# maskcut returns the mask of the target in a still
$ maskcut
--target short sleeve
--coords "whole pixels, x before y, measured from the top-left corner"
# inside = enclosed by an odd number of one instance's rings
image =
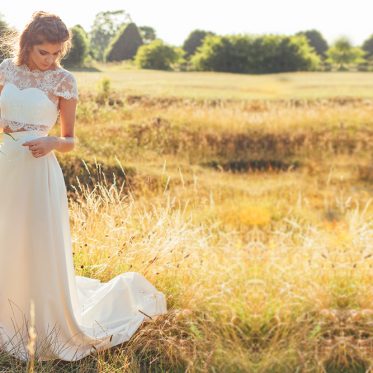
[[[0,84],[2,87],[5,83],[5,81],[6,69],[8,64],[8,60],[6,59],[4,59],[0,64]]]
[[[56,86],[54,90],[54,94],[59,97],[62,97],[66,99],[78,99],[78,92],[76,80],[74,76],[69,72],[67,72],[63,78],[61,80]]]

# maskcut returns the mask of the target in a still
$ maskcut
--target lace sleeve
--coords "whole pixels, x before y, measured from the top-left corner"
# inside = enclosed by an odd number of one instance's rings
[[[62,80],[56,86],[54,90],[54,94],[57,96],[62,97],[66,99],[71,99],[73,98],[78,99],[78,92],[76,80],[74,76],[70,73],[66,73],[64,78],[63,76]]]
[[[7,61],[5,58],[0,64],[0,84],[2,87],[5,83],[5,70],[7,65]]]

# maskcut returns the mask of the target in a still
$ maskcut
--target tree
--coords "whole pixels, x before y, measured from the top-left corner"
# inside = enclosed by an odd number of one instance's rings
[[[88,54],[89,48],[89,41],[86,33],[82,26],[77,25],[71,28],[72,36],[72,46],[69,52],[62,61],[64,65],[69,66],[79,66],[83,65],[86,58]]]
[[[366,56],[365,57],[369,59],[373,58],[373,33],[369,38],[365,40],[362,46],[362,49],[366,52]]]
[[[296,34],[297,35],[303,35],[307,38],[309,43],[315,50],[320,57],[325,58],[326,56],[326,51],[327,51],[329,47],[327,42],[322,35],[318,30],[312,29],[313,30],[301,31]]]
[[[141,46],[138,51],[135,58],[135,63],[139,68],[148,69],[172,70],[174,64],[178,63],[183,62],[183,56],[185,52],[180,48],[176,48],[165,44],[161,39],[157,39],[149,44]]]
[[[140,34],[144,44],[148,44],[157,38],[155,29],[151,27],[147,26],[140,26],[142,27],[138,27]]]
[[[119,29],[124,23],[128,22],[132,22],[130,15],[124,10],[119,10],[115,11],[106,11],[97,13],[90,32],[90,42],[92,53],[95,59],[102,61],[104,60],[104,52],[111,40],[117,33]]]
[[[0,32],[3,33],[8,29],[8,26],[5,20],[4,19],[3,15],[0,12]]]
[[[115,37],[113,39],[105,52],[104,57],[105,61],[120,61],[124,60],[131,59],[136,55],[138,49],[143,43],[140,33],[135,23],[130,23],[122,26]]]
[[[233,40],[228,36],[209,35],[205,37],[202,45],[198,47],[191,59],[191,63],[192,69],[203,71],[239,72],[246,72],[248,65],[248,55],[249,51],[248,46],[249,39],[243,39],[243,43],[240,43],[236,40],[232,43]],[[242,70],[238,70],[238,65],[242,67],[242,63],[244,66]],[[236,43],[236,50],[234,50],[233,43]],[[237,48],[239,44],[240,50]]]
[[[330,47],[326,53],[328,57],[327,61],[337,66],[338,71],[346,71],[351,64],[358,64],[364,62],[364,58],[365,52],[361,48],[357,47],[353,47],[351,43],[347,37],[341,37],[336,40],[334,44]]]
[[[3,41],[4,39],[5,33],[6,35],[7,25],[6,23],[1,16],[0,21],[0,40]],[[0,63],[5,57],[6,59],[6,45],[2,45],[4,44],[2,42],[0,45]]]
[[[1,13],[0,15],[0,62],[4,59],[8,57],[9,57],[9,47],[7,38],[10,37],[10,30],[7,24],[2,15]]]
[[[283,71],[285,72],[290,71],[310,71],[317,70],[320,64],[320,57],[309,43],[307,37],[303,35],[295,35],[290,37],[286,36],[281,36],[278,49],[278,62],[275,67],[274,71],[278,72]]]
[[[254,36],[244,35],[232,35],[224,36],[210,35],[205,38],[203,43],[197,50],[191,59],[191,65],[195,70],[206,71],[214,71],[244,73],[261,73],[282,72],[316,70],[320,62],[320,58],[309,44],[304,35],[293,36],[273,35]]]
[[[201,30],[197,29],[197,30],[192,31],[184,42],[182,47],[186,53],[185,57],[188,58],[193,55],[199,46],[202,45],[204,38],[209,35],[215,35],[215,33],[208,31]]]
[[[82,25],[78,24],[73,27],[77,28],[80,28],[81,30],[84,34],[87,40],[89,39],[89,35],[83,27]]]

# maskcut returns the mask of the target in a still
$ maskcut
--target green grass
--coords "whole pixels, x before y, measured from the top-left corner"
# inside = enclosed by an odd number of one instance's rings
[[[98,72],[85,72],[79,71],[75,73],[82,89],[92,89],[101,78],[106,77],[112,80],[113,87],[126,94],[143,94],[160,97],[168,97],[172,96],[188,98],[209,99],[260,99],[321,98],[339,96],[373,98],[373,73],[357,72],[302,72],[267,74],[260,75],[211,72],[170,72],[154,70],[144,70],[136,69],[127,64],[117,64],[105,65],[97,65]]]

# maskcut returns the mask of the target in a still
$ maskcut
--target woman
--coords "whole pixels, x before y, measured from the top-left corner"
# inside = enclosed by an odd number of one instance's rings
[[[58,63],[70,48],[71,34],[58,16],[44,12],[36,12],[19,37],[18,48],[13,58],[5,59],[0,65],[0,122],[4,132],[0,152],[0,193],[2,197],[0,209],[0,348],[25,361],[31,357],[27,348],[31,302],[35,309],[36,357],[40,360],[60,359],[70,361],[78,360],[93,352],[107,349],[130,339],[146,317],[166,313],[166,297],[140,274],[135,272],[122,273],[105,284],[90,278],[75,275],[73,262],[66,188],[62,172],[54,151],[68,152],[74,149],[74,123],[78,94],[74,76]],[[60,114],[61,137],[48,136],[48,132],[55,123]]]

